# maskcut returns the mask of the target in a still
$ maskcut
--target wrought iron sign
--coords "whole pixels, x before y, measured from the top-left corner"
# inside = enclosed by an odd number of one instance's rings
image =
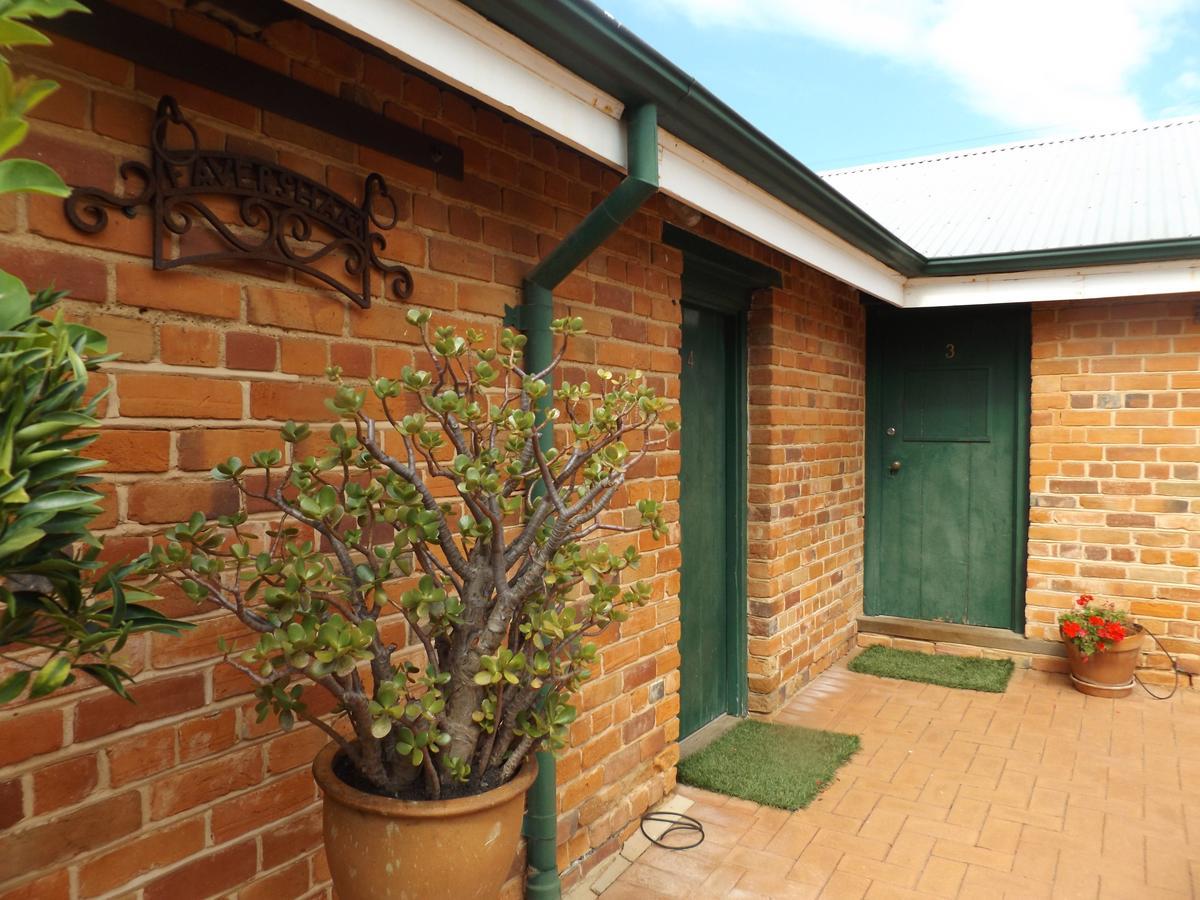
[[[165,95],[158,104],[151,134],[151,162],[125,161],[119,169],[122,180],[140,182],[140,191],[122,196],[94,187],[75,188],[64,204],[71,225],[87,233],[98,233],[108,225],[108,206],[133,219],[140,207],[149,207],[153,216],[153,266],[160,270],[219,262],[263,261],[293,268],[333,288],[364,308],[370,306],[372,270],[380,271],[385,292],[402,299],[412,294],[413,278],[405,266],[382,259],[387,240],[378,232],[390,229],[398,220],[398,208],[382,177],[375,172],[365,178],[362,202],[354,203],[300,173],[254,156],[199,148],[197,131],[183,116],[174,99]],[[231,198],[236,204],[236,221],[226,221],[214,206],[214,198]],[[169,131],[186,135],[185,146],[168,146]],[[210,239],[183,240],[194,228],[208,232]]]

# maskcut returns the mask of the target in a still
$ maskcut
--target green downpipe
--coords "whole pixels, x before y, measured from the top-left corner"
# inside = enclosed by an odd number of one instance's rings
[[[508,322],[523,330],[527,338],[525,353],[527,372],[546,370],[554,357],[553,338],[550,328],[553,317],[553,290],[658,190],[657,110],[653,104],[644,104],[627,114],[627,177],[525,277],[520,308],[509,310]],[[556,763],[553,751],[542,751],[537,754],[539,773],[528,794],[524,830],[527,841],[527,862],[534,871],[527,881],[525,897],[529,900],[557,900],[562,896],[556,856],[557,832]],[[550,391],[538,401],[537,412],[542,419],[552,403]],[[552,448],[555,440],[549,428],[541,434],[543,451]]]
[[[527,795],[527,806],[524,823],[527,851],[527,865],[534,870],[528,877],[525,894],[527,900],[558,900],[561,896],[561,884],[557,867],[556,848],[557,822],[556,799],[556,759],[553,751],[544,750],[537,753],[538,774]]]

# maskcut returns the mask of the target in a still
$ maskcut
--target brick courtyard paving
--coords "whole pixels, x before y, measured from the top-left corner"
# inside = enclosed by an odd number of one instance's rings
[[[775,721],[860,734],[864,747],[810,809],[790,813],[685,787],[679,789],[696,803],[687,812],[705,823],[706,841],[690,851],[645,850],[602,896],[607,900],[667,897],[773,897],[872,898],[909,897],[1116,898],[1134,900],[1200,896],[1200,694],[1184,688],[1169,702],[1153,701],[1140,690],[1119,702],[1086,697],[1072,690],[1065,676],[1018,669],[1005,695],[993,695],[873,678],[836,666],[815,680],[776,715]]]

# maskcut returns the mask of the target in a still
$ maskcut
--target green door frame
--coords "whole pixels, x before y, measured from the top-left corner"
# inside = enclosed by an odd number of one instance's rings
[[[879,481],[882,471],[881,449],[883,333],[887,320],[905,313],[876,299],[864,296],[863,301],[867,308],[866,400],[864,566],[864,614],[871,615],[869,605],[880,595],[881,575],[879,570],[880,512]],[[1030,503],[1029,488],[1029,465],[1031,386],[1031,353],[1032,331],[1029,307],[1022,307],[1013,314],[1024,313],[1020,322],[1016,361],[1017,369],[1016,427],[1017,439],[1013,476],[1017,488],[1014,492],[1014,534],[1012,618],[1014,632],[1024,633]]]
[[[726,630],[731,639],[727,643],[725,713],[743,717],[748,711],[748,610],[746,586],[747,565],[748,441],[747,315],[752,291],[764,283],[760,280],[718,264],[693,252],[684,252],[682,301],[684,305],[699,307],[726,315],[731,326],[727,335],[731,364],[728,376],[732,403],[726,431],[726,457],[729,471],[726,481],[726,509],[730,517],[730,530],[733,535],[726,586]]]

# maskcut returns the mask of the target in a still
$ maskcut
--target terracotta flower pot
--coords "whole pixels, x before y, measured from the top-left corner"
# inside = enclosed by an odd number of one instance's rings
[[[496,898],[512,867],[521,831],[525,794],[537,774],[536,760],[532,756],[513,780],[491,791],[474,796],[440,801],[405,801],[364,793],[345,783],[334,773],[333,762],[339,748],[332,742],[315,757],[313,774],[324,795],[324,841],[336,895],[341,900],[465,900],[469,898]]]
[[[1115,698],[1127,696],[1132,690],[1134,683],[1133,677],[1142,648],[1144,631],[1141,625],[1127,623],[1126,627],[1128,634],[1124,639],[1109,645],[1101,652],[1097,652],[1085,660],[1073,641],[1063,636],[1070,668],[1072,682],[1077,691],[1094,696]]]

